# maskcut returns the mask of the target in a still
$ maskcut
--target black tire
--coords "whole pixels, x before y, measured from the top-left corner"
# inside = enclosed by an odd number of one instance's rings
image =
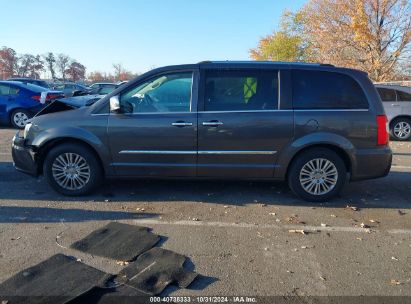
[[[85,146],[75,143],[66,143],[54,147],[47,155],[44,162],[43,169],[44,174],[48,182],[53,189],[62,194],[68,196],[80,196],[92,193],[101,183],[103,179],[103,171],[95,153]],[[81,167],[86,163],[90,169],[85,172],[89,174],[89,178],[81,177],[85,185],[78,189],[69,189],[59,185],[63,182],[60,179],[60,184],[53,174],[53,172],[60,174],[55,172],[62,172],[52,168],[54,163],[58,165],[61,164],[57,159],[59,156],[66,157],[66,153],[72,153],[79,156],[85,161],[80,163]],[[66,186],[70,188],[70,185]],[[66,158],[63,160],[67,161]]]
[[[23,109],[17,109],[13,111],[10,116],[10,121],[13,127],[19,129],[24,129],[26,123],[25,121],[24,125],[18,123],[19,120],[20,122],[22,118],[20,120],[19,117],[28,117],[26,118],[29,119],[32,117],[31,113]],[[22,116],[23,115],[25,116]]]
[[[392,122],[390,125],[390,131],[391,135],[395,140],[402,141],[406,141],[410,139],[411,139],[411,119],[403,117],[404,118],[398,118],[392,121]],[[404,134],[403,136],[398,136],[401,134],[396,134],[395,129],[396,126],[401,123],[406,125],[406,130],[408,130],[408,134]]]
[[[326,148],[313,148],[303,152],[294,159],[288,171],[288,184],[292,191],[298,196],[307,201],[314,202],[321,202],[326,201],[336,196],[340,192],[347,180],[347,169],[341,157],[335,152]],[[311,161],[317,159],[322,159],[330,161],[334,166],[338,174],[335,184],[332,188],[328,183],[330,190],[323,194],[312,194],[305,189],[300,181],[300,174],[302,171],[303,167]],[[309,180],[306,185],[311,183]],[[334,175],[335,180],[336,175]]]

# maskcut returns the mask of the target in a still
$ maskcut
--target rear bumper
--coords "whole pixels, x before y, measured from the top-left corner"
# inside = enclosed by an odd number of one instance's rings
[[[351,180],[354,181],[361,180],[378,178],[387,176],[390,172],[392,161],[392,150],[388,147],[383,148],[379,149],[362,150],[357,152],[355,156],[355,167],[352,168]]]
[[[25,142],[24,138],[20,136],[20,131],[13,137],[12,148],[12,155],[14,166],[17,170],[30,175],[34,176],[38,176],[38,167],[36,162],[35,153],[30,147],[25,146],[24,142]]]

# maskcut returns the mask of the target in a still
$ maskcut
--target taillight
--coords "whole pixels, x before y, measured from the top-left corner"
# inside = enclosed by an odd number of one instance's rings
[[[39,95],[34,95],[30,98],[39,102],[40,102],[40,100],[41,96]]]
[[[387,115],[379,115],[376,117],[377,121],[377,144],[380,145],[387,145],[389,141],[389,134],[387,128],[387,124],[388,120],[386,116]]]

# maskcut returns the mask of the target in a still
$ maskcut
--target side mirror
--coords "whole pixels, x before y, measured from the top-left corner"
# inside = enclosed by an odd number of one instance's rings
[[[113,112],[119,112],[120,110],[120,103],[119,96],[112,96],[109,101],[110,101],[110,111]]]

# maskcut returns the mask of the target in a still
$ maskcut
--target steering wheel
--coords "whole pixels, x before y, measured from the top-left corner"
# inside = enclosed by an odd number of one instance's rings
[[[144,97],[140,99],[138,105],[141,106],[153,106],[154,102],[153,98],[150,95],[146,93],[145,95],[144,93]]]

